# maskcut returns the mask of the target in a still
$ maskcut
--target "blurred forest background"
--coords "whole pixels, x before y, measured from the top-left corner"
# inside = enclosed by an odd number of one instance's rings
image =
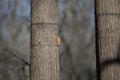
[[[60,54],[60,77],[61,79],[59,80],[96,80],[96,60],[95,43],[95,21],[94,4],[94,0],[59,0],[59,30],[61,39]]]
[[[29,0],[1,0],[0,3],[0,80],[29,80],[30,76],[29,70],[30,62],[30,5],[31,1]]]

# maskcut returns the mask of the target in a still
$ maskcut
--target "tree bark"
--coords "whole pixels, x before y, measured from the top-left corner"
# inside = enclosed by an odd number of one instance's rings
[[[100,66],[101,71],[100,69],[100,74],[101,80],[119,80],[120,78],[120,64],[119,66],[120,60],[119,61],[120,57],[120,51],[119,53],[120,49],[120,0],[96,0],[96,12],[97,20],[96,18],[97,22],[98,36],[99,52],[100,65],[101,67]]]
[[[57,0],[32,0],[32,19],[31,36],[31,80],[59,80],[59,50],[57,42],[58,32],[58,23],[57,4]]]

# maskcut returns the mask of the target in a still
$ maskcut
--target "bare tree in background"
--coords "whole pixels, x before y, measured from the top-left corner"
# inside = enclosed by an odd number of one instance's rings
[[[62,43],[60,47],[60,80],[96,80],[96,63],[95,46],[95,34],[94,17],[94,0],[59,0],[59,17],[60,27],[59,25],[60,30],[59,30]]]
[[[29,29],[30,25],[30,0],[1,0],[0,5],[0,80],[29,80],[29,65],[30,59],[29,61],[30,53],[30,33]]]

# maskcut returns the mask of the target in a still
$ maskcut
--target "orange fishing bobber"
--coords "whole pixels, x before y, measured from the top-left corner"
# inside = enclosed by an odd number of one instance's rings
[[[58,45],[60,45],[61,39],[60,41],[60,37],[58,37],[57,40]]]

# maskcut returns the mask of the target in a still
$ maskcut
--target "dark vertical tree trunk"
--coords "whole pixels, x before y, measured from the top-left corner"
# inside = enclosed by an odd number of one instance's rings
[[[102,0],[96,0],[96,12],[97,18],[98,34],[99,51],[100,64],[101,66],[101,76],[100,74],[101,80],[119,80],[120,78],[120,68],[119,70],[120,66],[120,0],[106,0],[108,1]]]

